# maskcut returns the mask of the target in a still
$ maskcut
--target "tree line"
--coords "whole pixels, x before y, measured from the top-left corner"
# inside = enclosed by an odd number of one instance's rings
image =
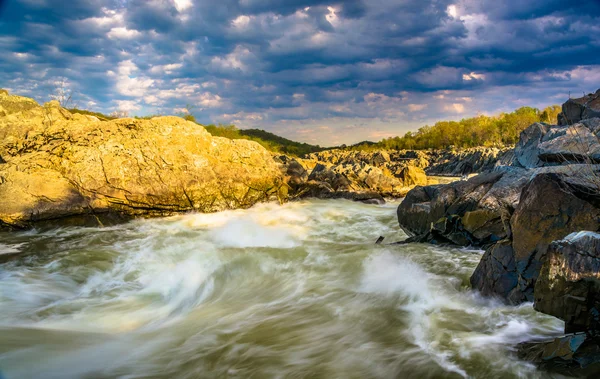
[[[482,115],[457,121],[440,121],[431,126],[427,125],[420,128],[415,132],[408,132],[403,136],[386,138],[374,144],[361,143],[348,148],[355,150],[401,149],[440,149],[452,147],[463,148],[482,146],[502,146],[513,145],[518,141],[520,133],[533,123],[542,122],[553,124],[557,124],[557,117],[561,110],[561,106],[553,105],[540,110],[532,107],[522,107],[510,113],[505,113],[495,116],[488,116]]]

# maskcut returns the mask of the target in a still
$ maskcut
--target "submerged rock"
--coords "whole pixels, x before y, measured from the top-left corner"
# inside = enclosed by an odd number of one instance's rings
[[[257,202],[279,197],[283,178],[278,167],[266,150],[255,142],[213,137],[201,126],[176,117],[159,117],[148,120],[128,119],[101,121],[94,117],[71,113],[52,102],[40,107],[29,99],[0,94],[0,107],[12,110],[0,118],[0,154],[6,162],[0,166],[0,224],[12,227],[27,227],[42,221],[89,215],[96,219],[98,215],[110,213],[135,216],[161,215],[190,210],[206,212],[247,207]]]

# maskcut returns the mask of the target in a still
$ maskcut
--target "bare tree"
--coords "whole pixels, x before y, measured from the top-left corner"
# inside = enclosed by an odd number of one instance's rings
[[[125,118],[129,117],[129,112],[126,110],[116,110],[110,114],[110,117],[117,118]]]
[[[185,107],[181,108],[181,111],[176,114],[179,117],[183,118],[188,121],[196,122],[195,116],[192,114],[196,107],[193,105],[188,103]]]
[[[50,96],[53,100],[57,100],[61,106],[61,107],[66,108],[71,108],[75,107],[73,99],[73,90],[69,88],[69,85],[66,79],[64,79],[55,82],[54,94]]]

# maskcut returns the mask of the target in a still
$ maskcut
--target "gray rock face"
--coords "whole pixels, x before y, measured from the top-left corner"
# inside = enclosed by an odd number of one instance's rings
[[[565,321],[565,333],[587,331],[600,336],[600,234],[593,232],[577,232],[569,235],[565,238],[550,244],[545,261],[541,269],[535,288],[535,309],[546,314],[552,315]]]
[[[529,178],[527,171],[519,168],[503,167],[491,172],[476,176],[466,181],[460,181],[445,185],[419,187],[409,192],[399,207],[397,213],[400,226],[410,235],[421,241],[450,242],[461,245],[487,246],[510,236],[511,232],[509,221],[511,211],[519,201],[521,190]]]
[[[516,304],[526,301],[533,301],[533,293],[540,270],[552,241],[559,239],[575,231],[598,228],[600,220],[600,209],[587,199],[585,190],[574,186],[570,177],[554,173],[549,173],[547,169],[538,171],[534,178],[523,187],[520,200],[510,219],[511,239],[500,246],[496,245],[489,248],[471,278],[472,286],[487,295],[497,296],[511,303]],[[510,248],[506,245],[510,241]]]
[[[287,179],[287,183],[290,190],[289,194],[292,199],[309,197],[328,198],[342,198],[363,201],[373,200],[378,203],[383,202],[383,197],[403,197],[411,189],[417,185],[426,185],[428,180],[423,170],[417,167],[403,165],[399,172],[396,176],[385,167],[390,164],[390,156],[384,151],[366,154],[338,150],[332,153],[323,152],[310,155],[311,159],[294,158],[283,155],[274,155],[274,159],[280,166],[281,171]],[[368,161],[379,166],[369,164],[356,157],[368,157]],[[316,156],[328,160],[324,161],[316,160]]]
[[[570,99],[562,105],[562,113],[558,115],[558,121],[559,125],[571,125],[582,120],[598,117],[600,117],[600,89],[594,94],[589,94],[580,98]]]
[[[472,286],[486,295],[495,296],[514,304],[534,300],[534,288],[551,243],[579,230],[600,230],[600,165],[594,164],[600,155],[600,118],[591,118],[566,126],[555,126],[537,123],[532,125],[523,132],[510,161],[510,167],[498,166],[491,172],[463,181],[441,186],[418,188],[410,192],[398,209],[398,219],[401,226],[411,236],[411,240],[479,246],[488,248],[471,279]]]
[[[513,165],[526,168],[533,168],[547,166],[554,166],[562,164],[587,164],[600,162],[600,118],[592,118],[567,126],[554,126],[538,123],[534,124],[521,133],[520,139],[515,148]]]
[[[500,162],[502,162],[512,155],[512,149],[508,148],[498,148],[477,147],[468,149],[454,150],[441,150],[429,152],[429,158],[430,164],[425,171],[431,175],[450,175],[457,176],[466,175],[474,173],[480,173],[491,170]]]

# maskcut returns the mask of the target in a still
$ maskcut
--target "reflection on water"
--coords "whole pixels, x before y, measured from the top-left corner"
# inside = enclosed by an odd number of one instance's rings
[[[373,244],[380,234],[389,242],[405,238],[395,222],[395,204],[375,206],[340,200],[313,200],[283,205],[265,204],[246,210],[137,221],[125,225],[99,229],[70,228],[0,235],[0,254],[21,253],[0,266],[0,370],[7,379],[36,378],[388,378],[478,378],[547,377],[528,364],[517,360],[512,350],[517,342],[561,333],[562,325],[558,320],[534,312],[530,303],[514,309],[481,297],[469,290],[468,280],[481,256],[481,252],[417,244],[392,246]]]

